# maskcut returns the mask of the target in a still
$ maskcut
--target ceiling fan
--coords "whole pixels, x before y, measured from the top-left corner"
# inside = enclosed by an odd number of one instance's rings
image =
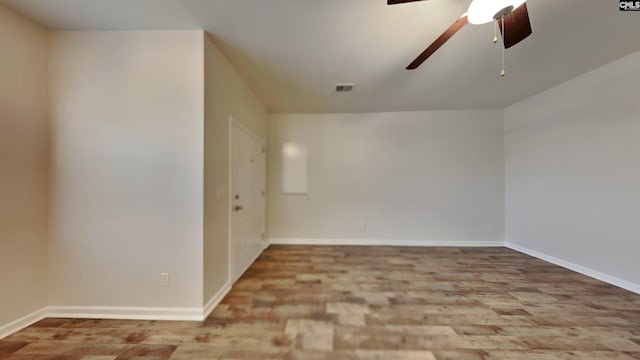
[[[426,49],[412,62],[407,67],[408,70],[416,69],[445,43],[467,23],[478,25],[494,21],[499,25],[502,36],[504,48],[510,48],[523,40],[532,34],[532,30],[525,0],[473,0],[470,5],[467,13],[464,14],[450,26]],[[387,0],[387,5],[392,5],[427,0]],[[500,75],[505,76],[504,68]],[[497,37],[494,37],[494,42],[497,42]]]

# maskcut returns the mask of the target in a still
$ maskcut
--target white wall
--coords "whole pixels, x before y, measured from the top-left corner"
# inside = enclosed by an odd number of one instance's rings
[[[486,110],[480,111],[409,112],[398,113],[275,115],[270,118],[269,137],[269,237],[278,241],[285,239],[381,239],[395,243],[406,240],[454,244],[491,242],[500,243],[503,239],[504,174],[503,169],[503,111]],[[309,158],[309,196],[283,195],[281,191],[281,146],[285,141],[307,145]]]
[[[205,36],[205,135],[204,174],[205,178],[204,195],[204,303],[208,302],[215,294],[223,288],[229,279],[229,217],[230,207],[228,194],[229,190],[229,116],[242,123],[260,137],[266,138],[266,110],[216,44],[209,36]]]
[[[48,165],[48,150],[49,144],[47,110],[47,32],[0,5],[0,77],[0,338],[3,332],[3,325],[33,312],[46,305],[47,235],[47,189],[49,176]]]
[[[640,291],[640,175],[640,113],[638,105],[640,90],[640,51],[509,107],[505,111],[506,215],[506,237],[507,241],[616,278]]]
[[[92,306],[202,307],[202,287],[204,64],[203,31],[141,31],[137,32],[56,32],[52,34],[50,57],[52,118],[54,135],[53,234],[50,249],[50,305]],[[170,287],[159,287],[160,272],[170,272]]]

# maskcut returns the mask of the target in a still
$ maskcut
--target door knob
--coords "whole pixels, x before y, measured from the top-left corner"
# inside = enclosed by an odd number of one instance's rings
[[[236,205],[233,209],[234,211],[238,211],[242,210],[243,207],[239,205]]]

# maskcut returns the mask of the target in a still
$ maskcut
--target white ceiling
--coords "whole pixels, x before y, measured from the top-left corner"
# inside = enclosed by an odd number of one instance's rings
[[[470,0],[434,0],[388,7],[385,0],[0,0],[4,4],[52,29],[97,30],[205,29],[212,35],[271,112],[350,112],[502,108],[628,54],[640,50],[640,12],[619,12],[616,0],[528,0],[528,5],[534,34],[506,52],[507,76],[502,79],[498,74],[500,66],[500,47],[491,43],[493,24],[466,26],[417,70],[408,71],[404,68],[445,29],[467,10]],[[338,82],[353,82],[357,85],[352,93],[336,93],[333,85]]]

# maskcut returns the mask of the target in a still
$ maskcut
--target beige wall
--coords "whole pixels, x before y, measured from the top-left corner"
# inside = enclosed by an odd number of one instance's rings
[[[0,331],[3,325],[35,311],[46,305],[47,233],[47,187],[49,175],[48,167],[47,70],[47,41],[46,32],[0,5],[0,87]]]
[[[435,242],[439,243],[484,242],[500,243],[503,239],[503,124],[502,111],[451,111],[349,114],[289,114],[271,116],[269,126],[269,237],[275,239],[355,239]],[[309,196],[281,194],[281,146],[285,141],[307,145],[309,170]]]
[[[245,125],[257,135],[266,139],[266,110],[212,39],[207,35],[205,39],[205,122],[204,187],[204,299],[205,303],[220,290],[229,279],[229,249],[228,245],[230,208],[229,201],[229,116]]]
[[[640,229],[638,222],[640,214],[640,115],[638,104],[640,89],[640,51],[508,107],[505,111],[506,188],[506,241],[575,265],[592,274],[638,292],[640,291]]]
[[[50,305],[92,306],[202,307],[202,261],[204,72],[203,31],[130,31],[126,32],[54,32],[51,38],[51,111],[55,141],[54,145],[53,224],[54,235],[50,241]],[[170,287],[160,287],[161,272],[170,273]]]

